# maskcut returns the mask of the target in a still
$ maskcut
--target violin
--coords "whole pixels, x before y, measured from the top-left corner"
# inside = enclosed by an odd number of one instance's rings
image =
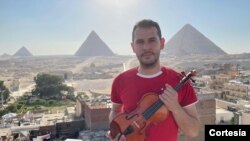
[[[145,135],[145,130],[147,126],[153,123],[157,123],[166,119],[169,113],[169,110],[165,107],[167,106],[161,106],[165,104],[159,99],[159,98],[157,94],[153,93],[146,93],[138,103],[137,108],[133,111],[130,113],[121,113],[119,114],[111,121],[110,126],[110,137],[114,139],[118,134],[126,136],[126,140],[129,141],[141,141],[145,140],[146,136]],[[181,80],[174,88],[174,89],[177,93],[181,87],[182,88],[189,79],[191,79],[194,83],[194,81],[191,77],[196,75],[196,71],[192,69],[188,74],[184,76]],[[184,74],[186,73],[181,73]]]

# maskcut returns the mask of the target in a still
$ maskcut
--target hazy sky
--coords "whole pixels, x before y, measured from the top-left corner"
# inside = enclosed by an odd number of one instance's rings
[[[133,54],[130,45],[132,28],[135,22],[142,19],[152,19],[158,22],[162,29],[163,36],[168,40],[187,23],[192,25],[222,49],[229,54],[250,52],[250,0],[0,0],[0,55],[4,53],[12,55],[24,45],[33,55],[49,55],[62,54],[69,55],[74,54],[85,40],[90,32],[94,29],[115,54]]]

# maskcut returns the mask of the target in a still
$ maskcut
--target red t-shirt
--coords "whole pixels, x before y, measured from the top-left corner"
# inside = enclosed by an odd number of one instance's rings
[[[150,92],[155,93],[159,95],[164,91],[166,83],[174,87],[179,83],[183,76],[171,69],[166,67],[162,67],[161,75],[159,72],[159,74],[149,78],[139,75],[137,69],[139,68],[134,68],[127,71],[118,75],[114,80],[112,86],[111,101],[115,103],[122,104],[123,106],[123,111],[129,113],[136,109],[137,104],[144,95]],[[163,121],[157,124],[152,124],[147,127],[146,132],[146,141],[177,141],[178,129],[177,125],[175,121],[171,112],[170,112],[167,118]],[[186,83],[178,92],[178,101],[182,107],[189,105],[197,101],[197,98],[194,90],[190,83]]]

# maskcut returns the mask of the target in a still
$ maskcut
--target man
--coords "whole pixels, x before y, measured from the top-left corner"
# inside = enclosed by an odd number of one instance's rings
[[[194,137],[198,135],[199,129],[199,120],[195,104],[198,101],[194,91],[190,83],[186,83],[184,87],[177,92],[173,88],[181,79],[181,75],[170,68],[160,65],[160,61],[159,59],[161,51],[164,47],[165,40],[162,36],[159,24],[151,20],[142,20],[135,25],[133,29],[131,46],[139,61],[139,66],[131,69],[118,75],[113,82],[111,96],[112,106],[110,116],[110,122],[117,114],[125,112],[129,113],[136,109],[138,103],[144,95],[150,92],[153,93],[158,94],[164,105],[170,112],[166,119],[156,124],[151,124],[145,129],[146,141],[178,141],[178,128],[188,137]],[[117,136],[114,140],[126,140],[126,138],[123,134],[122,136]]]

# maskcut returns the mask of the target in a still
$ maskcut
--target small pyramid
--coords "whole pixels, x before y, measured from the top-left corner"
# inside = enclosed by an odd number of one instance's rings
[[[10,55],[5,53],[0,56],[0,57],[5,58],[12,56]]]
[[[97,56],[112,56],[115,54],[112,51],[102,40],[96,33],[95,31],[92,31],[87,38],[83,43],[80,48],[79,48],[75,54],[75,56],[82,56],[86,57]]]
[[[25,57],[28,56],[34,56],[26,49],[27,48],[23,46],[23,47],[18,50],[13,56]]]
[[[225,52],[210,40],[206,37],[200,32],[191,25],[189,24],[187,24],[183,27],[166,43],[165,48],[164,50],[167,55],[172,55],[179,56],[192,55],[196,54],[197,55],[222,55],[226,54]]]

